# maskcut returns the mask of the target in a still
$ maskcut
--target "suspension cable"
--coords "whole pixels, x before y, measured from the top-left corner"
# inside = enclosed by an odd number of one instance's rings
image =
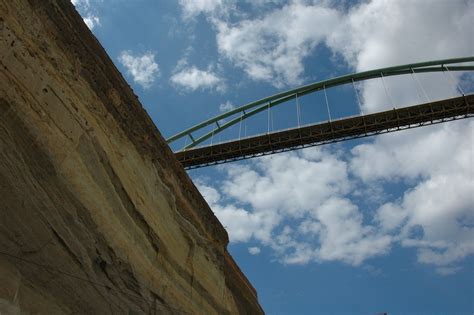
[[[298,97],[298,93],[295,93],[296,101],[296,107],[297,117],[298,129],[301,125],[300,112],[300,109]]]
[[[425,96],[428,102],[431,102],[430,97],[429,99],[428,95],[422,85],[418,78],[417,78],[415,73],[413,69],[414,68],[410,68],[412,72],[412,75],[416,80],[418,84]]]
[[[459,86],[457,79],[456,81],[454,77],[451,73],[449,69],[446,65],[442,65],[443,67],[447,69],[448,76],[449,74],[455,84],[457,88],[463,97],[464,95],[465,97],[465,94],[463,90],[460,85]]]
[[[355,88],[355,83],[353,79],[352,78],[352,83],[356,96],[359,108],[359,112],[361,116],[362,114],[362,107],[360,99],[359,94],[356,87]]]
[[[394,102],[386,86],[383,74],[382,72],[380,73],[381,77],[385,92],[393,108],[395,108]]]
[[[330,110],[329,106],[328,99],[326,91],[326,88],[324,84],[323,88],[325,96],[326,103],[327,107],[328,117],[329,117],[329,121],[332,121]]]

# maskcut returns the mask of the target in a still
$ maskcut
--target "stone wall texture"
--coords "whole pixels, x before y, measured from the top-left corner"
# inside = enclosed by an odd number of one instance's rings
[[[262,314],[256,292],[226,250],[229,237],[173,154],[129,86],[68,0],[0,0],[0,314],[63,314]]]

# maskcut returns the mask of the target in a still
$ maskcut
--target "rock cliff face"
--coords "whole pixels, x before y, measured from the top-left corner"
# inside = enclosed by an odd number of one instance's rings
[[[155,314],[262,314],[255,291],[226,250],[228,239],[227,234],[170,150],[132,91],[68,0],[0,0],[0,313],[6,313]]]

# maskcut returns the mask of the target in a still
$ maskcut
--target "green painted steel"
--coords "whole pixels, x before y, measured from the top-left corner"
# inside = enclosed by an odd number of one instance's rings
[[[244,105],[227,112],[214,117],[176,134],[166,140],[169,144],[183,137],[188,136],[193,139],[192,143],[186,146],[185,150],[193,147],[199,144],[231,126],[236,124],[247,118],[265,110],[293,99],[297,96],[302,96],[328,88],[360,81],[383,77],[394,76],[416,73],[451,71],[474,71],[474,66],[462,65],[446,67],[446,65],[474,62],[474,56],[469,57],[430,61],[377,69],[342,76],[306,85],[261,99]],[[192,135],[192,133],[212,124],[216,124],[218,127],[196,139]],[[241,115],[227,122],[219,124],[219,121],[234,115],[241,112]]]

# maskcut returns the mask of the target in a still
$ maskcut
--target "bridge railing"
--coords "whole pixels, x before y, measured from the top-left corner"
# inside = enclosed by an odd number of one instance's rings
[[[413,128],[454,120],[474,117],[474,94],[456,97],[438,101],[359,116],[348,117],[331,121],[259,135],[232,141],[224,142],[209,146],[199,147],[178,152],[175,155],[185,168],[189,169],[218,164],[286,151],[307,147],[342,141]]]

